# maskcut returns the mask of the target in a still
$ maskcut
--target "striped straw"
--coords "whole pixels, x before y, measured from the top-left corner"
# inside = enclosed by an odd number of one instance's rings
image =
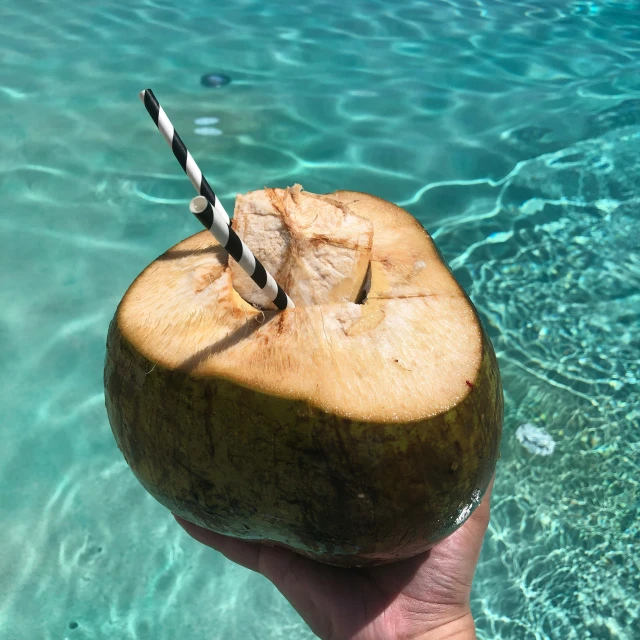
[[[294,304],[288,296],[235,232],[227,221],[223,220],[219,213],[204,196],[197,196],[191,200],[190,210],[198,219],[212,234],[237,263],[268,296],[278,309],[294,308]]]
[[[222,204],[215,194],[190,153],[157,100],[150,88],[140,92],[139,96],[151,117],[173,152],[175,156],[198,193],[205,197],[222,216],[229,222],[230,219]]]

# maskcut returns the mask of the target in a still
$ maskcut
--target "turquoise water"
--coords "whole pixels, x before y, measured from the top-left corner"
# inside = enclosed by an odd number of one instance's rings
[[[10,639],[266,639],[314,637],[268,581],[190,540],[135,481],[114,444],[103,405],[102,372],[107,325],[122,294],[141,269],[168,247],[199,228],[186,209],[193,190],[136,97],[139,90],[152,87],[228,210],[236,192],[300,182],[308,191],[364,190],[406,206],[431,232],[480,311],[498,352],[505,388],[506,418],[490,528],[474,584],[473,607],[480,639],[631,639],[640,637],[640,410],[638,406],[640,311],[640,8],[639,2],[383,1],[232,2],[4,0],[0,25],[0,230],[0,416],[3,438],[0,454],[0,637]],[[557,444],[551,456],[532,455],[514,436],[524,422],[546,430]],[[230,75],[232,83],[218,90],[201,86],[200,75],[214,71]]]

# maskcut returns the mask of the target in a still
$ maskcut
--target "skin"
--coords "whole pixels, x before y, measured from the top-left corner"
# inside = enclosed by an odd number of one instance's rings
[[[287,549],[239,540],[211,532],[176,516],[178,522],[192,538],[216,550],[232,561],[261,574],[271,581],[292,605],[317,636],[324,640],[470,640],[476,638],[474,622],[470,610],[470,595],[472,582],[489,520],[492,480],[482,502],[463,526],[430,550],[412,558],[381,566],[349,569],[323,564],[301,556]]]

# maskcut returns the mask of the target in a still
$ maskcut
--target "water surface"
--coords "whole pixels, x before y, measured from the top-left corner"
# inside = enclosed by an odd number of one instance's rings
[[[481,313],[499,357],[505,389],[506,417],[492,518],[472,595],[480,639],[640,638],[639,425],[640,262],[640,7],[637,2],[551,2],[372,0],[306,2],[235,0],[229,3],[160,1],[5,0],[0,28],[0,192],[2,197],[0,269],[0,400],[3,441],[1,452],[0,636],[10,639],[305,639],[313,636],[272,585],[187,538],[135,481],[113,442],[103,405],[102,368],[107,325],[128,284],[156,255],[199,228],[186,209],[193,190],[136,98],[141,88],[152,87],[228,209],[238,191],[300,183],[309,191],[364,190],[399,203],[419,218],[436,240]],[[533,456],[514,436],[524,422],[545,429],[557,443],[551,456]],[[212,72],[228,74],[232,83],[216,90],[202,86],[200,76]]]

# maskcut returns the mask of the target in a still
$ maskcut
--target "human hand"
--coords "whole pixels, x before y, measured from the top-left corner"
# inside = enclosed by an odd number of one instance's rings
[[[475,628],[470,609],[470,591],[489,517],[492,480],[481,504],[458,530],[428,551],[410,559],[374,567],[346,569],[323,564],[306,558],[284,548],[239,540],[211,532],[176,516],[178,523],[196,540],[219,551],[227,558],[268,578],[288,600],[317,636],[325,640],[470,640],[475,638]]]

